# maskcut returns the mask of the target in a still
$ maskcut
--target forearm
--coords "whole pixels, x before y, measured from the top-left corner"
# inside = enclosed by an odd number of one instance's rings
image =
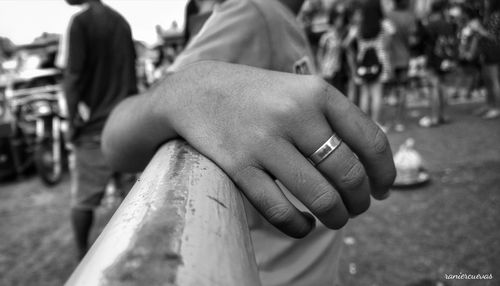
[[[78,107],[78,103],[80,99],[80,96],[77,90],[76,83],[78,80],[78,75],[71,73],[67,72],[65,75],[64,88],[65,94],[68,110],[68,123],[73,124],[76,117]]]
[[[197,63],[192,65],[188,69],[171,74],[145,93],[128,98],[119,104],[113,111],[108,119],[103,132],[103,150],[108,160],[116,170],[125,171],[142,171],[162,144],[170,140],[181,137],[188,141],[192,140],[194,136],[186,136],[186,132],[201,126],[209,119],[195,116],[202,110],[212,110],[211,101],[215,99],[214,92],[220,84],[219,77],[210,76],[210,72],[214,72],[216,64]],[[198,103],[192,97],[207,98],[207,103],[200,104],[203,100],[198,99]],[[227,76],[221,76],[220,80],[224,81]],[[196,137],[203,137],[203,134],[197,134]]]
[[[176,138],[183,138],[196,148],[202,148],[208,156],[218,153],[223,142],[219,141],[215,148],[203,149],[206,142],[217,139],[213,133],[213,126],[216,122],[229,128],[234,118],[225,118],[229,111],[220,109],[219,99],[231,101],[236,105],[228,110],[243,107],[245,99],[241,94],[242,83],[252,82],[251,77],[256,75],[256,70],[217,62],[201,62],[192,65],[165,78],[145,94],[131,97],[119,104],[113,111],[109,117],[103,132],[103,150],[108,160],[116,170],[127,171],[140,171],[146,166],[157,150],[163,143]],[[240,77],[238,71],[245,70],[247,75]],[[254,79],[260,81],[265,78],[259,76]]]

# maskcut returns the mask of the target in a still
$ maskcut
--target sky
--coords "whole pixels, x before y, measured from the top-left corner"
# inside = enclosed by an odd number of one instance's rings
[[[61,34],[64,32],[71,17],[75,13],[79,11],[79,8],[70,6],[63,0],[0,0],[0,36],[7,37],[11,39],[15,44],[24,44],[29,43],[35,38],[45,32]],[[101,0],[106,4],[118,11],[128,20],[131,26],[134,38],[152,44],[156,41],[155,25],[159,24],[164,28],[169,28],[173,20],[176,21],[181,29],[184,24],[184,8],[187,0]]]

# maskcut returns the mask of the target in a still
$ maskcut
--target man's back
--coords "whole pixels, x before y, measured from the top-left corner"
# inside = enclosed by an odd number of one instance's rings
[[[90,111],[90,117],[87,122],[80,126],[75,127],[86,133],[93,133],[100,132],[108,115],[114,106],[125,97],[136,92],[135,53],[130,27],[124,18],[115,11],[107,6],[100,3],[92,3],[87,9],[75,16],[71,24],[66,90],[71,113],[72,104],[74,109],[75,103],[82,102],[86,104]]]

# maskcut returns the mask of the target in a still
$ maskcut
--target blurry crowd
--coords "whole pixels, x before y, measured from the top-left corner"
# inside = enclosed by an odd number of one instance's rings
[[[327,13],[328,29],[320,38],[317,47],[317,61],[322,76],[333,85],[343,92],[385,130],[391,127],[398,131],[403,131],[408,96],[416,92],[423,93],[429,103],[429,113],[418,121],[420,125],[426,127],[434,126],[449,121],[445,113],[448,97],[459,97],[486,96],[486,105],[475,112],[486,119],[498,118],[500,114],[495,96],[500,95],[498,66],[500,61],[500,22],[499,1],[492,0],[480,1],[458,1],[436,0],[431,2],[429,11],[423,15],[417,15],[413,1],[407,0],[394,0],[388,4],[377,1],[343,1],[332,6]],[[383,116],[384,100],[396,107],[397,111],[388,116]]]
[[[445,112],[448,100],[485,101],[485,105],[473,112],[486,119],[492,119],[500,116],[497,97],[500,93],[499,56],[496,51],[500,48],[500,14],[498,1],[492,0],[469,1],[451,0],[416,1],[410,0],[387,0],[359,1],[307,1],[299,17],[308,35],[316,54],[316,61],[320,75],[339,90],[345,94],[385,130],[403,131],[408,111],[407,106],[412,104],[429,106],[425,114],[419,121],[419,125],[426,127],[434,126],[450,121]],[[167,31],[158,26],[158,44],[148,50],[139,67],[139,81],[144,89],[167,73],[169,67],[186,44],[197,34],[216,6],[223,2],[216,0],[191,0],[186,9],[186,27],[183,33],[178,32],[175,22]],[[323,22],[319,32],[314,30],[314,21],[320,13]],[[385,103],[393,107],[389,110],[384,110]]]

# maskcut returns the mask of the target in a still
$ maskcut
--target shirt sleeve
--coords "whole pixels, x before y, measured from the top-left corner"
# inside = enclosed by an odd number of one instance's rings
[[[65,68],[67,63],[68,45],[68,39],[69,33],[70,23],[68,23],[66,28],[60,38],[57,56],[56,57],[56,66],[61,69]]]
[[[169,72],[175,72],[190,64],[200,61],[207,60],[223,61],[233,63],[249,65],[261,68],[269,68],[271,53],[269,36],[263,15],[260,12],[250,1],[227,1],[218,7],[207,21],[197,36],[195,36],[187,47],[177,58],[173,65],[169,67]]]
[[[74,19],[70,24],[68,42],[68,55],[64,83],[64,89],[67,101],[69,117],[70,122],[73,122],[76,116],[78,103],[81,97],[81,90],[80,85],[81,85],[86,57],[86,49],[85,36],[80,23]]]

